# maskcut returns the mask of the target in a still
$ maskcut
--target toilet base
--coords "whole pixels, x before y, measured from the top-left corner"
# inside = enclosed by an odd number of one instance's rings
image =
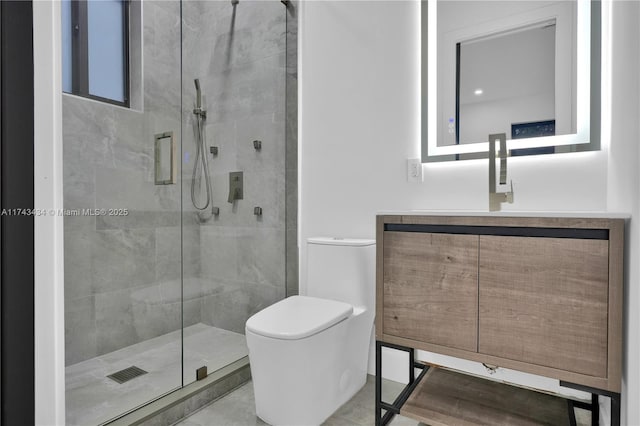
[[[288,340],[269,338],[246,331],[256,404],[256,414],[267,423],[278,426],[306,426],[319,425],[351,398],[363,387],[366,381],[369,339],[370,339],[373,319],[365,310],[360,312],[315,335],[297,340]]]

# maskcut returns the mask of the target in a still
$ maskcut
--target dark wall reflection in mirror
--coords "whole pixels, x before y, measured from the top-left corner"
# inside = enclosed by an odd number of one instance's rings
[[[511,124],[511,140],[548,136],[553,136],[556,134],[555,129],[555,120],[549,120],[545,121]],[[555,152],[555,147],[540,147],[536,148],[512,149],[510,153],[513,156],[548,154]]]

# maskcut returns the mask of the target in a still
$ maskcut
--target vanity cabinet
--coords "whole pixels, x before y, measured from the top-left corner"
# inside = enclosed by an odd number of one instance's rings
[[[480,236],[479,251],[481,255],[478,286],[479,325],[478,353],[595,377],[607,378],[608,281],[608,240],[488,236]]]
[[[476,351],[478,340],[477,330],[478,320],[478,237],[470,235],[459,235],[423,233],[386,232],[385,236],[384,253],[384,293],[383,330],[386,335],[399,336],[418,341],[471,351]]]
[[[383,344],[423,350],[558,379],[561,383],[606,395],[619,395],[621,384],[622,347],[623,242],[624,218],[601,218],[490,216],[379,215],[377,219],[377,284],[376,339]]]

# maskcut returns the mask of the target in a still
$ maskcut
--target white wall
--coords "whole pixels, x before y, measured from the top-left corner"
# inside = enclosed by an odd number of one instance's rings
[[[301,289],[305,288],[306,238],[317,235],[375,238],[375,213],[382,210],[435,209],[488,210],[487,166],[484,161],[424,165],[424,183],[412,184],[406,182],[406,159],[420,157],[419,127],[419,17],[417,1],[312,1],[304,3],[300,17],[300,213]],[[509,159],[515,194],[515,204],[505,206],[505,210],[536,211],[619,211],[632,213],[637,219],[639,203],[637,166],[638,162],[638,62],[637,31],[632,22],[640,17],[635,2],[613,2],[614,49],[610,61],[615,79],[612,95],[612,125],[606,127],[602,140],[603,151],[595,152]],[[639,357],[638,282],[638,252],[638,229],[633,224],[626,283],[628,287],[625,392],[623,396],[623,424],[640,425],[640,410],[636,402],[640,399]],[[531,384],[531,377],[514,377]],[[605,99],[610,92],[604,85]]]
[[[65,420],[64,331],[64,303],[63,216],[48,214],[34,217],[34,254],[35,366],[35,425],[63,425]],[[61,63],[60,2],[33,2],[34,57],[34,208],[48,211],[62,209],[62,160]]]
[[[608,170],[607,209],[613,211],[629,212],[632,216],[625,246],[625,285],[625,351],[626,355],[623,379],[623,414],[626,400],[627,425],[640,425],[640,326],[640,290],[638,286],[640,279],[638,262],[640,255],[638,218],[640,218],[640,181],[638,168],[640,164],[639,136],[640,132],[639,120],[640,116],[639,49],[640,31],[637,24],[640,16],[640,3],[633,1],[627,2],[613,2],[611,30],[612,34],[611,61],[613,65],[611,70],[610,115],[610,128],[611,142],[609,151]]]

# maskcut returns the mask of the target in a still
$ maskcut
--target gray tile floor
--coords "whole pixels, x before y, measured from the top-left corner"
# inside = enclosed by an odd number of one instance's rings
[[[249,382],[231,393],[196,412],[176,425],[185,426],[266,426],[267,424],[258,418],[255,414],[254,396],[252,383]],[[375,381],[373,376],[368,376],[365,386],[353,398],[334,413],[323,425],[328,426],[369,426],[374,425],[374,410],[373,405],[375,398]],[[383,386],[383,400],[392,401],[402,389],[404,385],[394,382],[385,380]],[[390,424],[394,426],[417,426],[419,422],[397,415]]]
[[[84,426],[100,424],[143,404],[181,386],[183,378],[185,384],[195,381],[195,369],[206,364],[210,373],[239,359],[248,354],[244,335],[199,323],[184,329],[184,374],[182,367],[182,351],[180,330],[139,343],[120,350],[66,367],[66,425]],[[149,372],[123,384],[119,384],[105,376],[133,365]]]
[[[66,367],[66,391],[67,425],[87,426],[100,424],[172,390],[179,388],[183,379],[185,384],[195,381],[195,368],[206,364],[210,373],[247,355],[245,336],[203,324],[197,324],[184,329],[184,374],[181,368],[181,332],[177,331],[98,357]],[[184,426],[236,426],[267,425],[256,417],[252,383],[249,382],[222,398],[203,408],[177,424]],[[361,426],[374,424],[375,383],[373,377],[369,376],[365,385],[356,395],[325,422],[325,426]],[[122,384],[116,383],[105,376],[135,364],[149,373]],[[393,401],[404,385],[385,380],[383,386],[383,400]],[[419,422],[397,415],[392,422],[391,426],[417,426]],[[578,415],[578,425],[589,425],[590,415],[583,412]]]
[[[258,418],[255,413],[254,397],[252,383],[250,381],[236,390],[196,412],[176,425],[183,426],[266,426],[267,424]],[[374,426],[375,380],[373,376],[368,376],[366,385],[348,402],[340,408],[325,422],[323,426]],[[392,402],[405,385],[384,379],[383,384],[383,400]],[[411,426],[424,425],[414,420],[401,416],[397,416],[391,421],[391,426]],[[590,415],[587,411],[576,409],[577,426],[585,426],[590,425]]]

